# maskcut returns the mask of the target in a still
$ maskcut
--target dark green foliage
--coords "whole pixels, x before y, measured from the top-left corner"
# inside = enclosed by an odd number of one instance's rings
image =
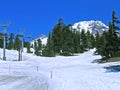
[[[110,58],[120,56],[120,50],[119,46],[120,48],[119,39],[112,24],[109,25],[109,29],[108,36],[110,38],[106,38],[108,42],[107,45],[107,50],[109,50],[109,56]]]
[[[98,32],[96,33],[95,42],[95,46],[98,50],[99,46],[99,42],[100,36]],[[98,51],[95,52],[98,53]]]
[[[54,25],[56,26],[54,27],[52,32],[48,39],[47,46],[46,45],[43,51],[43,56],[47,56],[62,55],[66,56],[73,55],[75,54],[73,53],[80,53],[88,50],[92,48],[94,48],[95,44],[94,46],[95,39],[94,41],[94,36],[88,31],[86,34],[85,30],[82,30],[81,34],[79,31],[74,30],[74,32],[71,28],[71,25],[66,25],[64,24],[62,19],[59,19],[58,24]],[[51,42],[53,43],[51,46]],[[52,55],[50,54],[53,53]]]
[[[92,43],[91,34],[89,30],[88,30],[86,34],[87,39],[86,42],[87,43],[86,47],[89,49],[93,48],[92,47]]]
[[[8,49],[11,49],[9,50],[14,49],[14,35],[15,34],[11,33],[9,38]]]
[[[74,53],[80,53],[80,32],[79,31],[75,31],[73,34],[74,40]]]
[[[42,48],[42,43],[40,39],[37,40],[38,44],[38,50],[40,51]]]
[[[34,41],[34,45],[35,55],[40,56],[42,55],[42,44],[40,39],[36,40],[38,41]]]
[[[44,48],[42,52],[43,56],[50,57],[54,57],[55,55],[54,46],[54,42],[52,38],[51,33],[49,33],[48,40],[47,39],[47,44]]]
[[[5,38],[6,42],[6,49],[8,49],[8,34]]]
[[[93,34],[91,34],[91,42],[90,40],[91,44],[91,49],[95,48],[95,38]]]
[[[37,44],[36,55],[38,56],[42,55],[42,50],[41,52],[42,48],[42,44],[40,39],[37,40]]]
[[[0,48],[3,48],[3,39],[0,39]]]
[[[37,43],[38,42],[34,41],[34,52],[35,56],[37,53]]]
[[[18,35],[16,35],[15,40],[14,49],[19,51],[21,48],[21,42]]]
[[[62,19],[59,19],[58,24],[53,28],[52,37],[52,38],[54,42],[54,51],[55,49],[56,53],[60,53],[60,51],[62,47],[63,39],[64,39],[62,29],[63,31],[64,26],[65,26]]]
[[[84,28],[81,32],[80,39],[80,44],[81,52],[83,52],[87,50],[88,44],[87,38]]]
[[[27,47],[29,42],[25,41],[24,42],[24,47],[28,48]]]
[[[63,30],[63,36],[64,34],[63,38],[64,37],[63,41],[62,45],[63,43],[62,48],[62,52],[66,54],[67,55],[72,55],[74,52],[74,38],[73,33],[70,29],[69,27],[71,26],[65,26]],[[64,54],[63,53],[63,55],[64,55]]]
[[[95,47],[95,38],[92,33],[90,33],[89,29],[86,33],[84,29],[83,29],[80,34],[80,52],[83,53],[83,52],[93,48]]]
[[[56,53],[57,54],[65,55],[63,54],[68,55],[72,55],[74,52],[74,39],[73,32],[74,31],[70,30],[71,25],[66,26],[63,22],[63,20],[61,19],[59,19],[58,23],[54,28],[52,34],[52,39],[54,42],[54,50]]]
[[[95,51],[103,57],[107,55],[106,47],[107,43],[106,38],[106,32],[104,32],[102,36],[99,36],[99,39],[97,36],[97,41],[96,48],[98,49]]]
[[[120,20],[117,20],[119,19],[115,16],[115,12],[113,10],[112,15],[112,23],[109,24],[109,28],[108,35],[109,38],[107,38],[108,44],[107,45],[108,47],[107,48],[109,51],[109,56],[110,58],[115,57],[119,57],[120,55],[120,48],[119,37],[117,35],[117,30],[120,29],[117,25],[118,24],[120,24]]]
[[[103,35],[102,35],[98,37],[98,34],[96,37],[96,48],[98,49],[95,51],[103,57],[107,58],[120,57],[120,42],[119,41],[120,37],[117,36],[117,30],[120,29],[117,25],[118,24],[120,23],[120,22],[116,16],[115,17],[115,13],[113,10],[112,15],[112,22],[109,23],[109,28],[108,32],[104,32]]]
[[[25,44],[24,44],[27,49],[27,53],[31,53],[30,49],[31,47],[29,42],[25,42]]]

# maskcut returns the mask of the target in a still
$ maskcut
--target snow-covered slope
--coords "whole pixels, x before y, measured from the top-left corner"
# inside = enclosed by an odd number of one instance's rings
[[[75,23],[72,27],[73,30],[77,30],[81,32],[82,29],[86,30],[85,31],[89,30],[91,33],[96,34],[97,30],[101,35],[102,32],[108,30],[108,26],[107,26],[103,23],[100,21],[96,21],[93,20],[89,21],[83,21]]]
[[[19,61],[16,61],[18,57],[18,52],[13,50],[8,50],[7,49],[6,54],[7,61],[4,61],[0,60],[0,90],[120,90],[120,72],[107,72],[105,68],[104,70],[104,67],[114,65],[112,64],[120,65],[120,62],[105,64],[101,64],[91,63],[93,60],[101,58],[100,56],[93,55],[94,51],[95,50],[91,50],[82,54],[75,56],[66,57],[60,56],[48,58],[49,57],[38,57],[31,54],[23,53],[23,61],[17,62]],[[0,57],[2,57],[2,49],[0,49]]]
[[[38,41],[36,40],[40,39],[42,43],[42,45],[46,45],[47,43],[48,36],[47,38],[46,36],[42,34],[41,36],[30,42],[32,46],[33,44],[34,46],[34,41]]]

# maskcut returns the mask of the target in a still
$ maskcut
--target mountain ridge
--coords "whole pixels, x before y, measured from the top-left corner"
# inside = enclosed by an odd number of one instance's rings
[[[92,20],[88,21],[81,21],[73,24],[72,26],[72,30],[76,30],[81,32],[83,28],[84,29],[86,33],[87,31],[88,29],[91,33],[96,34],[96,32],[99,32],[101,34],[104,32],[102,31],[107,31],[109,27],[102,22],[103,21],[95,20]]]

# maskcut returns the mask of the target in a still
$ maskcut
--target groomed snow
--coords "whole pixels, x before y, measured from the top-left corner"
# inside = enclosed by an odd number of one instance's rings
[[[13,50],[8,50],[6,51],[7,61],[0,61],[0,90],[120,90],[120,72],[107,72],[106,69],[104,69],[105,66],[109,66],[114,64],[115,63],[111,63],[101,64],[93,63],[92,64],[93,60],[101,58],[100,56],[93,55],[94,51],[95,50],[90,50],[90,51],[83,53],[85,54],[81,54],[74,56],[66,57],[60,56],[48,58],[49,57],[38,57],[34,55],[30,54],[23,53],[23,61],[17,62],[19,61],[16,61],[18,57],[18,52]],[[0,49],[0,57],[2,57],[2,49]],[[118,62],[117,62],[116,65],[120,63]]]

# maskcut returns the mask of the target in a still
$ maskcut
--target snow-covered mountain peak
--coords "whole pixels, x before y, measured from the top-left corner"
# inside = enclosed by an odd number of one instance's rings
[[[42,33],[38,39],[42,39],[46,38],[46,35],[43,34]]]
[[[46,35],[42,34],[41,33],[40,37],[39,37],[29,43],[31,43],[31,45],[34,45],[34,41],[38,41],[36,40],[40,39],[42,43],[42,45],[46,45],[47,43],[48,36],[47,38]]]
[[[91,21],[83,21],[75,23],[72,27],[73,30],[77,30],[81,32],[82,29],[86,30],[85,31],[89,30],[90,32],[94,34],[98,31],[100,33],[104,32],[102,31],[107,31],[108,30],[108,26],[107,26],[101,21],[95,20],[97,21],[93,20],[89,20]]]

